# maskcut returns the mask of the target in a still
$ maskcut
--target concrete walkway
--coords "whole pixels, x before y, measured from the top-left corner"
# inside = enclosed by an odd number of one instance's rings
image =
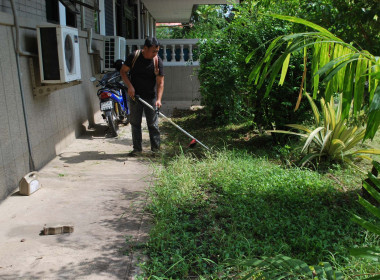
[[[106,128],[104,121],[99,122],[93,130],[89,130],[47,165],[38,172],[42,188],[30,196],[22,196],[15,193],[0,204],[0,279],[131,279],[139,272],[137,264],[143,259],[137,245],[147,240],[149,227],[149,217],[145,210],[147,199],[147,190],[152,180],[152,170],[148,156],[137,158],[128,157],[127,153],[132,150],[131,141],[130,125],[120,128],[119,138],[104,138],[104,132]],[[75,228],[72,234],[39,235],[45,226],[71,225]],[[144,131],[144,149],[149,150],[148,132]]]

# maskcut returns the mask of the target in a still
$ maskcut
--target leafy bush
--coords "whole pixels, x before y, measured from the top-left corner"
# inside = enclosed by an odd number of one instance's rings
[[[330,0],[315,0],[311,1],[302,1],[300,4],[304,13],[298,15],[321,26],[322,26],[347,42],[354,42],[363,48],[374,54],[380,54],[380,47],[378,43],[380,39],[380,21],[378,20],[380,7],[378,0],[360,0],[352,1]]]
[[[254,121],[258,127],[271,128],[273,124],[278,128],[282,128],[286,121],[299,122],[309,119],[310,115],[307,107],[303,104],[298,112],[293,112],[297,99],[303,68],[301,55],[293,57],[290,63],[289,77],[291,81],[283,87],[278,86],[273,89],[278,93],[264,98],[264,90],[260,90],[255,86],[248,83],[248,78],[253,62],[247,64],[245,60],[246,55],[267,41],[277,36],[285,34],[291,30],[292,25],[267,17],[259,16],[256,10],[252,10],[250,4],[242,4],[234,11],[235,19],[225,28],[223,33],[219,33],[216,39],[203,40],[200,45],[200,69],[198,74],[202,99],[208,113],[217,123],[225,123],[243,121],[249,119]],[[258,51],[257,58],[262,54]]]
[[[217,34],[219,34],[228,23],[225,19],[225,11],[229,7],[225,5],[199,5],[195,11],[194,9],[192,16],[192,20],[193,24],[189,25],[180,26],[172,27],[158,27],[156,33],[157,38],[164,39],[175,39],[194,38],[198,38],[202,39],[207,38],[218,38]]]
[[[201,45],[201,66],[198,75],[200,82],[200,86],[203,104],[206,105],[206,109],[210,116],[218,123],[223,123],[234,122],[250,118],[252,114],[252,109],[248,105],[247,88],[244,77],[241,77],[243,70],[239,66],[239,59],[241,63],[243,57],[239,53],[238,47],[234,44],[228,44],[222,39],[218,40],[211,40],[203,41]]]

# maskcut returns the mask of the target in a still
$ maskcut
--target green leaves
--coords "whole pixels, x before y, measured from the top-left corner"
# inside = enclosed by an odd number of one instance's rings
[[[282,131],[269,131],[276,133],[285,133],[302,136],[307,139],[303,145],[301,152],[306,154],[304,158],[300,161],[301,166],[316,158],[320,160],[323,155],[333,160],[351,162],[350,158],[355,157],[370,158],[362,155],[380,154],[380,149],[363,149],[355,151],[351,151],[359,142],[363,141],[365,133],[365,129],[354,126],[350,127],[347,124],[342,113],[343,98],[340,94],[338,102],[336,105],[332,96],[330,100],[327,104],[323,98],[321,98],[321,114],[319,111],[314,101],[309,94],[305,93],[306,96],[309,101],[314,115],[315,127],[309,128],[303,125],[291,124],[286,126],[303,131],[303,133],[299,133]]]
[[[316,98],[320,92],[319,88],[324,88],[324,99],[329,100],[335,93],[343,93],[342,113],[344,119],[348,119],[351,103],[353,100],[353,109],[352,113],[356,115],[362,110],[365,103],[369,102],[370,108],[366,131],[364,139],[373,138],[380,124],[380,109],[378,96],[379,92],[380,68],[379,59],[375,57],[368,52],[359,50],[341,40],[324,28],[306,20],[293,17],[274,14],[269,14],[271,17],[305,25],[317,31],[318,32],[307,32],[288,35],[278,37],[272,41],[265,54],[253,69],[249,78],[249,82],[255,82],[259,89],[263,85],[264,81],[269,79],[269,85],[267,86],[265,96],[268,96],[275,80],[281,71],[279,83],[280,85],[284,84],[287,71],[289,67],[289,60],[291,55],[304,49],[305,57],[309,54],[305,53],[308,49],[312,50],[312,56],[311,71],[312,75],[311,86],[313,90],[313,98]],[[368,85],[369,92],[369,96],[364,95],[366,85]],[[252,57],[251,53],[247,58],[249,61]]]
[[[366,248],[354,248],[350,249],[350,254],[356,257],[368,259],[376,264],[380,264],[380,247],[368,247]],[[374,199],[380,204],[380,194],[378,190],[380,189],[380,179],[375,176],[371,173],[368,173],[368,180],[363,181],[363,186]],[[351,220],[355,222],[361,226],[369,231],[374,233],[380,237],[380,226],[369,221],[364,219],[358,215],[352,214]],[[359,195],[359,203],[371,214],[378,219],[380,219],[380,208],[375,206],[365,199]],[[373,166],[380,172],[380,165],[377,161],[373,161]],[[377,279],[375,278],[366,278],[369,279]]]
[[[305,25],[318,31],[322,34],[329,38],[334,40],[341,41],[340,39],[334,36],[334,35],[324,28],[318,25],[306,20],[299,18],[290,16],[275,14],[269,14],[267,15],[275,18],[292,22]]]
[[[350,219],[355,222],[361,226],[369,231],[374,233],[378,235],[380,235],[380,228],[375,225],[372,223],[367,221],[356,215],[352,215],[354,216]]]
[[[380,124],[380,86],[378,86],[375,91],[374,96],[369,109],[368,118],[368,122],[371,122],[371,126],[366,132],[365,138],[372,138],[375,134]]]
[[[356,116],[357,112],[361,109],[361,107],[363,101],[363,97],[366,79],[365,75],[368,70],[367,68],[368,62],[367,58],[366,60],[361,54],[358,59],[358,61],[356,69],[355,79],[354,96],[354,113]]]
[[[354,248],[350,249],[350,254],[355,257],[360,258],[364,258],[376,263],[380,263],[380,247],[371,247],[367,248]]]

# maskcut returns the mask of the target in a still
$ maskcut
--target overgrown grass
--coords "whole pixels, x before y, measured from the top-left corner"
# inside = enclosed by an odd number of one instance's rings
[[[185,146],[189,140],[170,126],[164,125],[162,130],[167,133],[164,142],[165,151],[161,163],[164,168],[157,168],[157,183],[151,190],[151,203],[149,208],[154,218],[154,223],[146,249],[149,260],[143,266],[147,279],[213,279],[234,278],[239,268],[231,264],[237,261],[260,256],[272,256],[281,254],[300,259],[314,265],[321,261],[328,261],[345,273],[348,279],[364,279],[352,276],[367,273],[380,273],[380,267],[361,260],[352,259],[348,253],[348,248],[356,246],[374,246],[380,244],[379,239],[350,221],[350,211],[366,217],[366,212],[356,203],[357,195],[360,191],[362,177],[353,170],[336,165],[319,172],[291,167],[284,168],[278,155],[280,147],[269,136],[252,134],[252,124],[215,128],[205,121],[199,121],[199,115],[191,114],[175,121],[207,145],[220,148],[218,152],[205,153],[201,146],[191,151],[184,147],[180,153],[175,153],[179,146]],[[285,157],[289,156],[286,148],[283,152]]]
[[[262,134],[255,130],[254,122],[249,121],[239,124],[217,125],[205,115],[203,111],[197,111],[195,112],[178,110],[174,112],[173,120],[196,138],[209,147],[217,149],[223,148],[241,150],[245,150],[252,153],[257,156],[267,156],[272,157],[272,147],[273,145],[271,136]],[[178,147],[182,147],[185,153],[192,153],[200,156],[204,151],[201,145],[197,145],[192,149],[187,148],[190,141],[189,137],[182,133],[168,122],[162,122],[160,126],[163,132],[163,145],[166,157],[170,159],[173,155],[177,155],[182,150]]]

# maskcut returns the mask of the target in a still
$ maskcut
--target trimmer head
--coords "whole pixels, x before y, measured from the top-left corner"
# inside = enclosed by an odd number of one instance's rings
[[[189,148],[193,148],[197,143],[198,142],[194,139],[192,139],[188,146]]]

